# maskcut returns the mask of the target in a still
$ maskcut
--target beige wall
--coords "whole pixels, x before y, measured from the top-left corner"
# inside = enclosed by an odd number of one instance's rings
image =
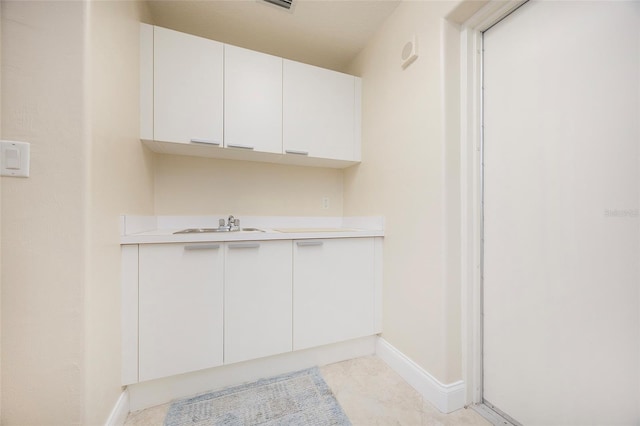
[[[2,138],[31,142],[31,177],[27,179],[9,178],[2,179],[2,339],[2,424],[79,424],[82,420],[84,355],[83,335],[84,313],[84,285],[87,254],[87,189],[85,127],[86,120],[83,85],[85,4],[81,2],[60,2],[2,1]]]
[[[138,21],[149,17],[137,2],[2,2],[2,89],[2,138],[31,142],[31,177],[27,179],[2,179],[1,219],[3,264],[2,273],[2,424],[104,424],[120,393],[120,274],[119,217],[122,213],[153,214],[153,156],[138,141]]]
[[[443,18],[456,6],[456,2],[403,2],[353,63],[349,71],[363,77],[363,142],[362,165],[345,170],[344,215],[363,215],[380,214],[386,216],[383,310],[383,337],[443,383],[450,383],[462,379],[459,262],[459,197],[457,146],[457,105],[456,101],[458,31]],[[419,58],[405,70],[401,69],[400,56],[403,45],[415,34],[418,38]]]
[[[146,6],[132,1],[91,1],[89,21],[90,59],[90,95],[91,151],[88,161],[90,182],[89,227],[90,255],[86,285],[85,316],[85,391],[84,424],[103,424],[121,392],[120,381],[121,360],[120,321],[120,269],[119,214],[153,214],[153,189],[152,154],[139,141],[139,120],[138,116],[139,94],[139,22],[147,15]]]
[[[212,214],[310,216],[341,216],[343,211],[343,171],[338,169],[303,167],[179,156],[155,155],[155,213],[159,215],[201,215]],[[322,197],[327,197],[331,200],[329,209],[322,209]]]

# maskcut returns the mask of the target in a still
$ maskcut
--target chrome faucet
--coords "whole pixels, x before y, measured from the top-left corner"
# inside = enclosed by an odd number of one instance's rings
[[[228,219],[228,223],[227,224],[229,228],[230,231],[239,231],[240,229],[240,220],[233,217],[235,216],[231,215],[230,215]]]
[[[233,217],[235,216],[231,215],[228,218],[227,222],[225,225],[225,220],[223,218],[219,219],[219,231],[227,231],[225,232],[239,231],[240,229],[240,220]]]

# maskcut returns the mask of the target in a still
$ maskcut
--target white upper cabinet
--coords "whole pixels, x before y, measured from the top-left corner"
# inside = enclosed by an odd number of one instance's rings
[[[281,154],[282,150],[282,58],[277,57],[225,44],[224,113],[224,122],[225,130],[224,147],[242,149]]]
[[[304,155],[341,160],[356,160],[356,77],[284,59],[283,70],[283,144],[285,153],[292,155]]]
[[[154,97],[153,106],[154,128],[154,139],[158,141],[184,143],[192,143],[223,144],[223,62],[223,44],[218,42],[154,26],[154,42],[153,46],[154,58]]]
[[[160,153],[310,166],[344,168],[360,162],[361,78],[296,62],[151,25],[140,24],[140,137],[149,148]]]

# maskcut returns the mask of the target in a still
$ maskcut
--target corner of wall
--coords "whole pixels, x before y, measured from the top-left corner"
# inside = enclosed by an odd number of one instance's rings
[[[2,307],[2,297],[1,299],[2,291],[2,248],[0,243],[0,422],[2,418],[2,385],[1,387],[2,379]],[[0,138],[2,138],[2,111],[1,107],[2,93],[2,77],[1,73],[2,65],[1,61],[2,55],[2,42],[1,38],[2,30],[2,4],[0,4]],[[2,240],[1,236],[2,232],[2,177],[0,177],[0,241]]]
[[[376,345],[376,354],[399,375],[430,403],[443,413],[450,413],[465,407],[465,383],[459,380],[449,384],[443,384],[426,370],[414,362],[383,338],[378,338]]]
[[[442,40],[441,44],[442,58],[442,108],[444,112],[442,125],[444,130],[443,136],[444,196],[444,217],[443,238],[445,249],[443,261],[445,294],[444,339],[443,355],[446,365],[446,381],[459,380],[462,376],[462,323],[461,226],[461,182],[460,95],[460,26],[444,17],[441,22]]]
[[[88,163],[91,201],[88,207],[88,278],[85,284],[85,334],[84,411],[83,424],[103,424],[122,393],[121,383],[120,276],[121,263],[119,233],[119,217],[124,214],[154,215],[154,154],[139,141],[138,105],[139,101],[139,21],[150,18],[148,4],[138,1],[109,2],[92,0],[85,36],[89,41],[89,101],[91,113],[87,126],[92,130],[89,142],[91,154]]]
[[[454,2],[402,2],[349,67],[349,71],[361,75],[363,87],[362,124],[362,163],[345,171],[345,215],[380,214],[386,217],[384,276],[384,338],[424,369],[445,382],[459,380],[461,376],[461,308],[459,270],[459,201],[456,197],[459,175],[459,148],[455,97],[458,72],[455,54],[455,25],[445,20],[456,6]],[[400,53],[404,44],[416,36],[419,58],[405,69],[401,68]],[[454,70],[453,77],[446,74]]]
[[[140,22],[152,25],[154,24],[154,20],[147,0],[135,0],[138,11],[139,20]]]

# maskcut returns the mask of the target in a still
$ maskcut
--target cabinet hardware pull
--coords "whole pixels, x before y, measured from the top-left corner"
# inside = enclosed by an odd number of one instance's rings
[[[198,244],[196,245],[187,245],[183,248],[186,250],[203,250],[214,249],[218,249],[220,248],[220,244]]]
[[[220,145],[220,142],[215,141],[210,139],[194,138],[193,138],[189,140],[191,143],[204,144],[218,146]]]
[[[290,150],[285,150],[285,153],[288,154],[302,155],[306,156],[310,154],[309,153],[308,151]]]
[[[253,248],[259,248],[261,244],[257,243],[232,243],[228,245],[229,249],[234,249]]]
[[[248,150],[252,150],[255,148],[252,146],[237,144],[233,144],[229,143],[228,142],[227,147],[234,148],[244,149]]]
[[[299,246],[321,246],[323,245],[323,241],[298,241],[295,243]]]

